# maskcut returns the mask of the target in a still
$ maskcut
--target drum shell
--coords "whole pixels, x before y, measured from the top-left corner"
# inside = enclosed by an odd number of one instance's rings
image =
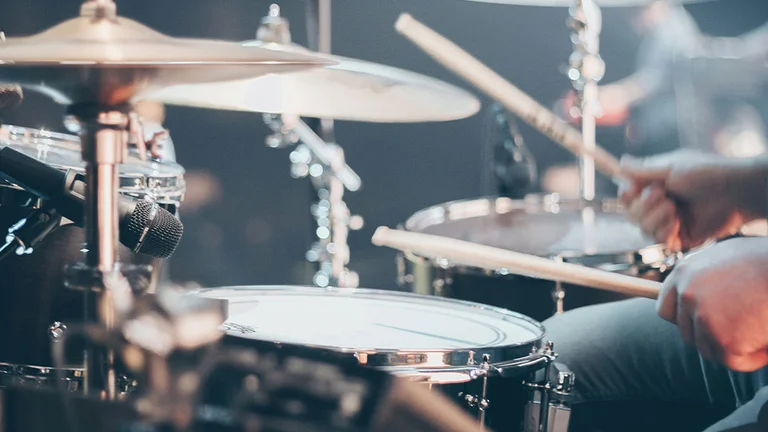
[[[0,325],[4,329],[0,333],[0,363],[53,367],[49,327],[56,321],[64,324],[82,322],[87,308],[94,309],[95,295],[64,288],[64,266],[83,260],[84,230],[67,222],[51,233],[37,246],[32,254],[20,256],[12,255],[0,262]],[[118,190],[122,196],[138,199],[148,198],[175,214],[185,192],[184,168],[174,162],[175,152],[170,136],[163,140],[161,154],[143,159],[134,151],[130,151],[120,167]],[[81,155],[80,139],[76,136],[3,124],[0,128],[0,147],[8,146],[62,171],[67,170],[84,173],[86,168]],[[42,205],[42,201],[18,186],[0,179],[0,231],[10,227]],[[157,284],[163,271],[163,261],[134,253],[122,245],[118,245],[119,260],[124,263],[152,267],[149,291]],[[158,125],[144,122],[145,139],[149,140],[163,129]],[[68,365],[81,366],[81,352],[76,349],[68,349]]]
[[[400,253],[396,255],[397,283],[402,289],[419,294],[445,297],[491,305],[518,312],[539,321],[543,321],[557,312],[589,305],[626,299],[627,295],[576,285],[564,284],[512,274],[502,270],[494,271],[452,264],[444,260],[426,258],[409,253]],[[536,225],[535,218],[550,215],[562,218],[559,222],[567,221],[568,212],[575,214],[584,207],[592,207],[597,214],[611,215],[614,219],[622,211],[614,200],[606,200],[588,205],[559,198],[553,195],[531,195],[522,200],[495,197],[445,203],[419,211],[407,220],[403,228],[410,231],[452,236],[473,241],[473,235],[490,245],[520,252],[534,253],[504,246],[506,241],[516,242],[516,238],[505,232],[514,228],[519,216],[530,216],[531,220],[522,220],[526,224],[530,224],[532,231],[526,231],[527,238],[520,241],[528,248],[545,250],[534,245],[537,236],[547,237],[549,242],[557,238],[550,233],[541,233],[535,229],[543,227],[553,228],[552,223]],[[611,242],[612,252],[603,253],[599,251],[587,253],[576,250],[566,250],[554,255],[535,254],[561,261],[661,282],[671,270],[675,256],[661,246],[633,237],[627,241],[637,249],[616,253],[616,242]],[[451,228],[447,224],[461,224],[474,219],[465,225]]]
[[[562,310],[569,310],[584,306],[621,300],[631,297],[626,295],[572,284],[558,284],[551,281],[460,266],[444,267],[431,260],[409,254],[399,253],[396,258],[398,271],[397,284],[404,289],[418,294],[440,296],[491,305],[518,312],[539,321],[543,321],[557,312],[557,300],[562,298]],[[659,262],[659,266],[650,266],[640,270],[636,265],[617,273],[643,277],[650,280],[662,281],[671,269]]]
[[[0,294],[3,298],[0,302],[0,357],[1,363],[42,366],[53,366],[49,328],[55,322],[68,323],[83,322],[86,300],[92,303],[93,294],[67,289],[64,285],[64,270],[66,265],[80,261],[85,257],[82,251],[85,240],[84,229],[68,223],[56,229],[37,246],[32,254],[19,256],[12,254],[0,262]],[[120,261],[138,265],[153,265],[152,282],[157,283],[163,270],[163,261],[131,252],[128,248],[119,245]],[[29,214],[33,209],[28,207],[12,206],[0,206],[0,229],[8,227]],[[68,350],[68,364],[78,364],[81,360],[80,353],[75,349]]]
[[[469,404],[465,396],[491,400],[491,408],[486,411],[485,421],[498,430],[513,430],[522,421],[528,399],[527,389],[522,381],[544,369],[552,358],[542,353],[542,340],[545,330],[540,323],[526,316],[494,307],[450,299],[379,290],[276,286],[251,287],[227,287],[199,290],[191,293],[202,297],[227,300],[229,317],[224,326],[231,342],[246,346],[258,347],[267,344],[288,345],[299,344],[331,356],[341,356],[357,364],[388,373],[400,379],[420,383],[444,394],[474,415],[478,415],[476,403]],[[310,330],[306,329],[312,324],[293,325],[297,319],[302,323],[318,323]]]

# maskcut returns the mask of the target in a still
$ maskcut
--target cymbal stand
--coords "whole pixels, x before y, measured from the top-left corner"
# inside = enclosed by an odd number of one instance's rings
[[[128,104],[115,106],[103,106],[88,102],[76,101],[69,106],[65,123],[71,131],[79,133],[85,170],[88,182],[85,199],[84,226],[86,242],[85,260],[66,267],[65,283],[68,288],[84,291],[84,322],[99,322],[108,329],[113,329],[122,316],[129,312],[133,306],[133,289],[124,274],[134,271],[144,275],[147,270],[146,266],[121,266],[118,262],[118,200],[119,178],[118,165],[124,161],[128,146],[132,107]],[[98,391],[105,399],[116,400],[118,392],[114,350],[104,350],[89,346],[84,351],[84,392]],[[117,18],[117,9],[113,0],[84,0],[81,9],[81,16]],[[101,100],[109,100],[108,95],[101,95]]]
[[[306,16],[307,20],[307,45],[309,49],[322,53],[331,54],[332,37],[331,6],[331,0],[307,0]],[[320,119],[320,124],[318,134],[327,142],[334,142],[334,119]]]
[[[275,133],[267,138],[267,145],[274,148],[297,145],[290,157],[292,164],[291,173],[294,178],[309,177],[317,194],[317,200],[311,205],[311,211],[316,224],[314,228],[317,238],[306,255],[307,260],[317,264],[318,269],[313,277],[313,283],[318,286],[358,287],[358,275],[346,268],[350,258],[347,239],[349,231],[361,229],[364,222],[360,216],[352,215],[343,199],[344,190],[357,191],[361,186],[361,178],[345,163],[343,149],[334,142],[333,119],[321,119],[318,132],[296,116],[264,114],[264,121]],[[330,0],[307,0],[307,15],[309,48],[321,52],[330,53]],[[274,4],[270,8],[268,16],[262,19],[257,35],[258,40],[286,44],[291,42],[289,22],[280,16],[280,7]]]
[[[82,290],[85,295],[85,322],[101,321],[109,330],[114,327],[120,314],[127,312],[132,306],[132,290],[118,263],[118,214],[117,209],[119,180],[117,165],[122,163],[127,148],[129,117],[129,107],[98,108],[93,106],[76,104],[69,107],[69,115],[77,120],[88,182],[86,193],[84,226],[86,241],[86,252],[85,261],[68,266],[66,283],[68,288]],[[117,377],[114,352],[108,351],[104,360],[94,349],[86,349],[84,356],[84,387],[86,392],[99,389],[105,390],[107,399],[114,400],[117,394]],[[99,371],[104,371],[101,377],[96,375]],[[101,363],[106,359],[106,369]]]
[[[576,5],[570,9],[569,26],[573,32],[571,36],[574,50],[569,59],[568,75],[579,97],[582,128],[583,144],[588,150],[594,150],[596,146],[596,125],[595,118],[602,115],[598,95],[598,84],[604,75],[605,65],[599,54],[599,38],[602,20],[601,12],[594,0],[576,0]],[[594,159],[585,153],[580,159],[580,198],[588,202],[595,200],[595,183],[596,173]]]
[[[318,238],[306,254],[307,261],[317,263],[318,269],[313,278],[313,283],[318,286],[357,287],[359,282],[357,274],[346,267],[350,259],[347,237],[350,230],[360,230],[363,225],[363,220],[360,216],[351,214],[347,205],[343,200],[344,190],[357,191],[361,186],[361,178],[345,163],[343,150],[338,145],[324,142],[306,123],[296,117],[264,114],[265,122],[276,132],[266,140],[270,147],[281,147],[296,143],[296,147],[290,154],[292,178],[309,177],[318,194],[318,200],[312,206],[311,211],[316,223],[315,231]]]

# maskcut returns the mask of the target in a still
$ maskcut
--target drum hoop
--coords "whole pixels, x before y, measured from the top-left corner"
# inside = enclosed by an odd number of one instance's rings
[[[655,269],[660,268],[668,263],[667,257],[674,255],[669,250],[661,245],[654,245],[634,252],[630,252],[610,254],[580,254],[576,253],[559,255],[563,258],[566,258],[568,262],[576,264],[582,264],[585,259],[599,259],[605,264],[625,264],[632,267],[643,267],[639,270]],[[502,268],[492,271],[477,267],[451,263],[450,261],[441,258],[435,259],[414,254],[410,251],[398,252],[412,263],[419,264],[427,264],[435,268],[443,270],[448,270],[463,274],[490,275],[504,276],[512,273],[505,273]],[[658,255],[662,258],[649,262],[638,262],[634,260],[627,259],[638,255],[642,256],[646,254]],[[558,256],[549,256],[546,258],[556,259]]]
[[[130,172],[120,172],[120,193],[137,198],[149,197],[154,200],[177,204],[182,201],[186,190],[184,178],[185,171],[182,166],[174,162],[155,160],[148,160],[147,165],[155,171],[151,174],[145,174]],[[1,125],[0,130],[0,142],[5,142],[11,145],[30,146],[41,146],[79,153],[81,149],[79,137],[71,135],[39,129],[28,128],[10,125]],[[79,172],[84,172],[83,168],[48,163],[59,170],[73,169]],[[9,184],[3,181],[0,185],[16,189],[22,189],[15,185]],[[164,166],[167,172],[162,171]]]
[[[484,355],[489,355],[491,365],[499,363],[508,363],[525,357],[541,346],[541,342],[546,334],[544,326],[539,322],[522,314],[493,306],[461,300],[432,296],[427,296],[405,292],[360,288],[311,287],[305,286],[270,285],[268,286],[232,286],[201,289],[187,292],[188,294],[204,296],[220,291],[240,291],[244,292],[275,291],[300,293],[309,291],[353,295],[371,295],[385,297],[420,299],[439,304],[449,304],[459,306],[466,306],[492,314],[496,314],[524,322],[536,330],[538,335],[528,340],[505,345],[490,347],[469,347],[454,349],[379,349],[367,347],[342,347],[302,343],[302,346],[353,355],[359,364],[375,367],[393,367],[441,370],[447,372],[464,370],[468,367],[473,368],[475,363],[480,363]],[[268,338],[262,338],[257,335],[227,333],[231,336],[279,344],[285,341]]]
[[[75,379],[76,380],[82,379],[84,372],[84,368],[70,367],[66,367],[60,368],[22,364],[0,363],[0,374],[20,377],[30,379],[48,379],[52,378],[56,379],[63,378],[69,380]]]

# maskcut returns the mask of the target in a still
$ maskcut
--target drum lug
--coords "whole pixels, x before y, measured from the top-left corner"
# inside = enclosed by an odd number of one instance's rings
[[[568,371],[560,371],[558,373],[556,382],[553,391],[556,394],[564,397],[569,395],[572,391],[575,384],[575,373]]]
[[[68,326],[58,321],[53,322],[48,328],[48,336],[52,342],[59,342],[66,331]]]
[[[397,284],[400,286],[406,286],[414,283],[414,277],[412,274],[408,274],[405,260],[405,256],[402,254],[397,254],[396,259],[396,265],[398,277],[397,278]]]

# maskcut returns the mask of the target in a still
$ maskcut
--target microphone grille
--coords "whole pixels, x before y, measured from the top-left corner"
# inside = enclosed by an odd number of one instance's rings
[[[127,237],[131,238],[134,252],[164,259],[170,257],[175,251],[181,239],[183,232],[183,226],[179,219],[163,208],[144,200],[136,202],[136,207],[131,215],[127,225],[128,230]],[[140,237],[148,227],[143,243],[139,244]],[[135,246],[139,246],[138,251]],[[155,212],[154,217],[151,215]]]

